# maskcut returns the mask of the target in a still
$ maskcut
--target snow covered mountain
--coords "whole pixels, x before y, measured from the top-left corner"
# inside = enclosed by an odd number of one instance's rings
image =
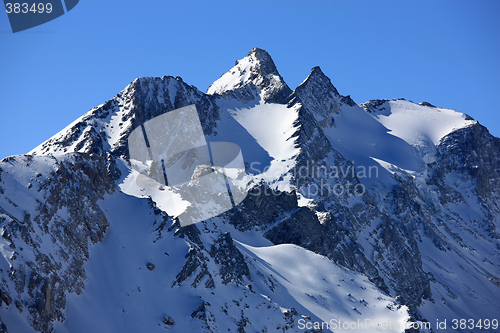
[[[28,154],[8,157],[0,161],[0,332],[183,332],[336,332],[347,327],[350,331],[425,332],[436,331],[437,322],[447,321],[445,332],[478,332],[488,318],[491,330],[500,312],[500,140],[470,116],[423,102],[419,104],[404,100],[376,100],[357,105],[349,96],[342,96],[318,66],[293,92],[283,80],[268,52],[255,48],[203,93],[178,77],[138,78],[110,100],[88,112]],[[245,184],[249,193],[242,203],[223,214],[183,228],[164,199],[164,190],[139,188],[128,150],[128,135],[143,123],[169,111],[194,104],[207,142],[227,141],[239,145],[246,164]],[[472,326],[453,327],[453,319],[475,320]]]

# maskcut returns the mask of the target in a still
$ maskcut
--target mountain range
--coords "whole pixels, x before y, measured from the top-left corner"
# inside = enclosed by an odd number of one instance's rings
[[[404,99],[374,100],[357,105],[349,96],[342,96],[319,67],[314,67],[306,79],[293,90],[285,83],[268,52],[255,47],[203,93],[178,77],[138,77],[114,97],[91,110],[27,154],[5,157],[0,163],[0,332],[165,332],[336,332],[351,324],[348,331],[423,332],[476,332],[498,323],[500,286],[500,140],[469,115],[423,102],[418,104]],[[194,104],[207,142],[230,142],[239,145],[245,164],[247,197],[239,204],[218,216],[183,227],[161,188],[144,189],[137,185],[137,172],[132,168],[128,146],[129,135],[149,119]]]

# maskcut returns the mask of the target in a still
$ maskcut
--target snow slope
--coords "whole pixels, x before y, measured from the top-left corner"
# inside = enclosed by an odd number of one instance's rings
[[[390,134],[399,137],[411,145],[425,145],[429,142],[437,146],[441,138],[455,130],[468,126],[477,122],[469,118],[464,114],[453,110],[422,105],[403,100],[389,100],[381,107],[383,110],[371,113],[373,117],[390,130]]]
[[[281,300],[291,298],[312,313],[319,317],[319,321],[330,323],[333,318],[335,323],[364,321],[369,322],[392,322],[394,327],[387,332],[401,332],[396,327],[404,327],[409,318],[405,307],[400,308],[394,305],[393,300],[382,294],[362,275],[340,268],[326,258],[294,245],[286,244],[268,247],[254,247],[240,243],[245,253],[255,260],[255,265],[275,278],[282,288],[281,293],[275,292]],[[359,333],[364,332],[368,329],[377,329],[372,326],[349,329],[350,331]],[[335,332],[335,326],[331,325],[330,329]]]
[[[324,129],[325,134],[334,148],[349,160],[354,161],[359,173],[360,169],[368,170],[372,167],[376,167],[378,174],[374,172],[366,177],[360,176],[360,180],[369,188],[375,188],[383,193],[398,182],[393,179],[394,172],[402,171],[415,175],[424,172],[426,164],[435,161],[436,147],[442,138],[453,131],[477,123],[473,120],[469,120],[465,114],[452,110],[425,106],[402,100],[390,100],[383,103],[374,108],[370,106],[370,102],[357,106],[341,105],[339,114],[334,116],[336,126]]]
[[[190,319],[176,320],[169,332],[203,332],[200,321],[190,316],[202,299],[209,303],[219,331],[237,331],[231,319],[234,310],[227,304],[229,300],[246,304],[245,316],[250,320],[245,331],[260,331],[266,328],[271,332],[287,310],[293,309],[312,317],[311,321],[323,321],[328,322],[332,319],[354,322],[361,318],[382,322],[398,322],[402,327],[408,319],[407,308],[394,305],[394,299],[383,294],[363,276],[339,267],[326,258],[296,246],[286,245],[253,247],[237,241],[238,246],[247,258],[251,270],[252,288],[217,283],[215,289],[191,288],[188,284],[174,286],[176,275],[182,268],[189,245],[182,239],[174,236],[174,232],[164,232],[160,238],[156,232],[161,220],[158,215],[154,215],[147,201],[117,193],[105,198],[100,204],[111,224],[105,240],[92,248],[91,255],[92,259],[84,266],[88,277],[83,295],[70,295],[66,312],[66,321],[55,325],[55,332],[67,333],[92,332],[164,332],[166,325],[162,323],[165,316]],[[297,319],[292,324],[291,332],[300,332]],[[275,309],[261,317],[260,307]],[[147,262],[155,265],[154,270],[149,270],[146,266]],[[352,332],[364,332],[361,328]],[[395,329],[387,332],[402,332]]]

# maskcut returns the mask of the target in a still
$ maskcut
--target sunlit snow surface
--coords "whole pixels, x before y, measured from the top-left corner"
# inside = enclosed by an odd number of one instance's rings
[[[266,326],[271,333],[278,323],[282,321],[283,311],[294,308],[300,313],[311,316],[312,321],[328,321],[335,319],[348,322],[366,319],[404,323],[408,318],[405,307],[398,308],[394,306],[393,299],[382,294],[362,275],[339,267],[326,258],[293,245],[264,246],[268,242],[258,235],[233,233],[237,245],[247,259],[252,277],[252,290],[230,284],[224,286],[216,275],[216,289],[190,288],[191,278],[181,286],[173,286],[177,274],[182,268],[189,247],[183,239],[174,236],[172,231],[163,233],[163,237],[155,241],[158,220],[145,200],[119,193],[104,198],[100,205],[110,222],[110,226],[103,241],[92,247],[90,255],[92,259],[84,265],[88,277],[84,293],[79,296],[72,294],[68,296],[66,319],[63,323],[56,323],[55,332],[67,333],[106,332],[164,332],[163,318],[167,314],[178,320],[169,332],[202,332],[199,319],[191,318],[191,313],[201,302],[198,296],[208,302],[219,331],[235,331],[234,322],[221,310],[227,307],[228,315],[238,319],[241,307],[236,307],[229,299],[247,305],[245,315],[251,321],[244,329],[248,332],[260,331]],[[145,267],[148,261],[156,266],[152,272]],[[291,332],[300,332],[297,321]],[[266,316],[261,316],[259,308],[266,308]],[[257,248],[243,242],[261,244]],[[401,330],[389,330],[386,332],[401,332]],[[363,332],[366,330],[354,330],[351,332]]]
[[[398,183],[392,176],[395,171],[400,170],[414,174],[424,173],[426,163],[434,162],[435,158],[436,147],[439,143],[440,139],[454,130],[474,124],[475,120],[467,120],[464,114],[451,110],[424,106],[401,100],[392,100],[386,102],[378,108],[376,112],[368,112],[358,106],[342,105],[340,114],[335,115],[335,127],[325,128],[325,134],[334,148],[359,168],[377,167],[379,174],[372,173],[371,177],[360,177],[360,181],[368,187],[384,192],[391,186]]]
[[[236,102],[231,103],[221,99],[219,105],[221,112],[221,118],[217,125],[216,134],[207,137],[207,141],[214,143],[227,141],[238,145],[241,149],[241,153],[248,170],[248,175],[234,178],[234,183],[243,188],[265,181],[274,189],[291,191],[290,181],[291,173],[287,173],[295,166],[295,158],[301,150],[295,146],[296,137],[293,136],[297,130],[296,123],[298,115],[296,106],[289,108],[285,105],[275,104],[263,104],[260,100],[245,104]],[[187,201],[173,188],[154,183],[150,186],[140,186],[141,174],[135,170],[131,170],[119,161],[123,175],[127,175],[119,185],[121,190],[125,193],[139,197],[151,197],[161,209],[173,216],[177,216],[183,213],[192,203]],[[212,202],[205,205],[203,210],[223,211],[218,203]]]
[[[295,245],[287,244],[265,247],[253,247],[239,243],[244,248],[244,252],[255,260],[254,265],[273,277],[287,291],[278,297],[285,299],[291,297],[309,311],[317,315],[322,322],[330,322],[332,318],[342,322],[354,322],[367,319],[379,322],[398,322],[402,328],[408,319],[406,307],[390,309],[393,305],[393,299],[381,294],[365,276],[339,267],[325,257],[313,253]],[[364,328],[352,329],[352,332],[365,332]],[[395,329],[387,331],[396,332],[402,331]]]
[[[402,100],[393,100],[386,103],[390,105],[383,111],[374,113],[373,116],[383,125],[390,130],[390,134],[400,138],[412,145],[424,145],[430,142],[437,146],[441,138],[455,130],[474,124],[475,120],[467,120],[465,114],[449,109],[418,105],[408,101]]]
[[[211,84],[207,91],[209,95],[222,93],[239,88],[250,82],[260,81],[264,78],[260,77],[256,78],[255,76],[256,68],[259,72],[260,63],[261,61],[256,54],[252,52],[243,59],[239,60],[233,68],[224,74],[217,80]],[[281,80],[277,73],[274,74],[268,73],[266,77],[270,86],[279,85],[281,84]]]

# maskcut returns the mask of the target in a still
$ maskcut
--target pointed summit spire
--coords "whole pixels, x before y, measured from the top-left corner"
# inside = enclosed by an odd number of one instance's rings
[[[325,118],[330,118],[332,114],[338,114],[342,105],[346,105],[353,106],[357,104],[348,96],[341,96],[328,77],[324,74],[319,66],[315,66],[311,71],[307,78],[296,88],[290,98],[291,100],[295,98],[311,112],[319,120],[324,121]]]
[[[262,49],[258,48],[253,48],[248,54],[245,58],[250,57],[256,60],[255,63],[255,69],[260,72],[261,75],[266,76],[272,74],[279,75],[278,71],[271,57],[268,52]]]
[[[312,68],[310,73],[306,79],[295,89],[297,90],[312,90],[310,91],[319,97],[324,93],[328,91],[328,94],[337,97],[341,96],[340,95],[334,85],[332,84],[330,79],[324,74],[319,66],[317,66]],[[316,94],[321,90],[320,95]]]
[[[236,62],[234,67],[224,74],[208,88],[207,94],[231,95],[238,94],[246,100],[252,100],[260,97],[264,102],[271,103],[284,103],[291,92],[291,90],[280,75],[271,57],[265,50],[258,48],[253,48],[244,58]]]

